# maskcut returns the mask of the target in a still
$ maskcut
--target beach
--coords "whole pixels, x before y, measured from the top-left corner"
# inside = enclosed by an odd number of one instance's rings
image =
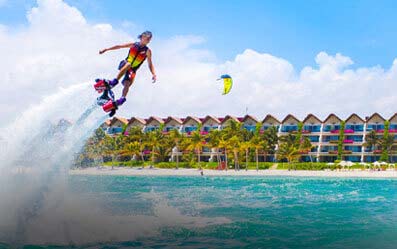
[[[206,169],[202,170],[196,169],[169,169],[147,168],[126,168],[114,167],[113,169],[110,167],[89,167],[91,168],[79,169],[74,169],[70,170],[69,174],[74,175],[111,175],[134,176],[201,176],[201,171],[204,176],[260,176],[264,177],[269,176],[305,177],[325,177],[364,178],[397,178],[397,171],[393,170],[379,171],[365,171],[361,170],[343,171],[320,171],[300,170],[296,171],[292,170],[291,171],[285,170],[240,170],[238,171],[234,170],[210,170]]]

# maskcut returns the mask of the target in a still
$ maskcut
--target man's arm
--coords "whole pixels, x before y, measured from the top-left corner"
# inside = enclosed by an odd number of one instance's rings
[[[127,43],[125,44],[113,46],[109,48],[104,49],[99,51],[99,54],[102,54],[106,52],[106,51],[115,50],[123,48],[128,48],[132,46],[134,44],[132,43]]]
[[[155,83],[157,79],[157,76],[156,76],[154,67],[152,61],[152,54],[150,48],[147,52],[147,56],[148,64],[150,70],[152,74],[152,79],[154,84]]]

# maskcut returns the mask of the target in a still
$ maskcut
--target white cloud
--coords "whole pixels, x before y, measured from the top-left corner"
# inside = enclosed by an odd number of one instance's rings
[[[397,60],[388,70],[378,66],[366,68],[348,69],[353,63],[351,58],[340,54],[330,55],[321,51],[315,58],[318,67],[306,67],[297,73],[292,64],[285,59],[243,48],[243,52],[230,61],[216,63],[216,52],[201,49],[200,45],[206,41],[201,36],[174,36],[167,39],[158,39],[155,34],[151,47],[158,76],[158,83],[152,85],[146,63],[139,72],[125,104],[118,113],[124,116],[139,116],[146,117],[150,115],[166,116],[171,115],[181,116],[192,115],[202,116],[207,114],[222,115],[228,114],[243,115],[247,106],[250,113],[262,118],[269,113],[281,118],[290,113],[303,117],[310,112],[323,117],[332,112],[345,117],[353,112],[363,115],[369,115],[376,111],[387,116],[391,115],[397,102],[394,92],[394,85],[397,79]],[[0,24],[0,53],[3,57],[0,62],[2,94],[0,105],[2,112],[0,123],[4,124],[44,96],[55,91],[60,87],[65,87],[100,77],[112,77],[117,73],[116,68],[120,59],[125,57],[127,50],[109,52],[103,55],[98,55],[99,49],[116,44],[131,41],[142,30],[135,30],[133,25],[128,26],[128,33],[114,28],[109,24],[103,23],[91,24],[79,10],[59,0],[39,0],[36,7],[27,13],[28,25],[21,30],[11,32],[12,28]],[[224,72],[233,76],[235,84],[230,94],[225,96],[220,95],[222,85],[215,80]],[[80,93],[86,98],[95,98],[95,92]],[[117,93],[122,89],[119,85]]]

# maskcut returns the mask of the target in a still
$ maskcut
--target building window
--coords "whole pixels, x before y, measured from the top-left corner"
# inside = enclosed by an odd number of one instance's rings
[[[297,131],[298,129],[297,125],[284,125],[283,124],[282,129],[281,131],[284,132],[288,132]]]
[[[323,131],[328,132],[334,130],[340,130],[340,125],[326,125],[323,130]]]
[[[321,125],[305,125],[303,128],[303,130],[313,132],[320,132],[321,128]]]

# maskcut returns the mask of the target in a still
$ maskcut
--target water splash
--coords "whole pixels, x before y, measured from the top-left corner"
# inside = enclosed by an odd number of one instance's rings
[[[2,143],[0,155],[3,160],[0,166],[0,182],[1,186],[0,197],[0,240],[12,242],[14,244],[23,243],[26,238],[28,223],[37,217],[46,204],[46,200],[57,188],[59,195],[65,187],[68,171],[74,156],[81,148],[84,142],[88,137],[107,117],[95,106],[91,104],[93,97],[87,94],[91,91],[87,89],[91,84],[83,83],[67,88],[61,89],[56,93],[44,98],[39,104],[29,108],[14,121],[7,126],[0,129],[0,135]],[[81,110],[81,106],[91,106],[81,113],[75,110]],[[51,122],[62,120],[56,125]]]
[[[181,214],[177,208],[169,206],[165,200],[158,196],[151,196],[154,215],[125,215],[112,214],[110,210],[103,211],[101,202],[85,199],[75,193],[70,192],[68,188],[68,171],[74,157],[81,149],[85,141],[100,124],[104,122],[107,117],[93,102],[92,89],[88,89],[91,84],[83,83],[64,89],[43,99],[41,103],[28,109],[9,125],[0,129],[0,136],[3,142],[2,150],[0,154],[3,161],[0,166],[0,240],[13,245],[22,246],[26,244],[46,244],[71,245],[132,239],[157,233],[160,228],[170,226],[199,227],[221,223],[228,223],[226,219],[195,217]],[[88,105],[86,109],[81,108]]]

